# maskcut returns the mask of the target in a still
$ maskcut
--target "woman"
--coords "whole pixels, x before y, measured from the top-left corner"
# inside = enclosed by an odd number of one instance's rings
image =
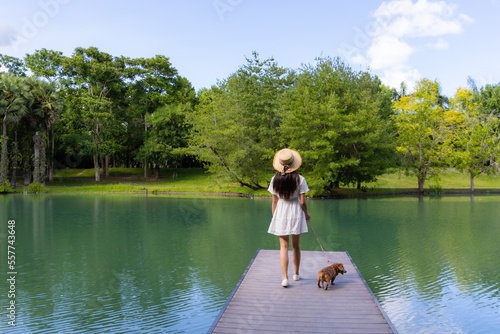
[[[272,211],[273,217],[268,232],[269,233],[279,236],[280,244],[280,262],[283,276],[282,279],[282,287],[288,287],[288,263],[289,235],[292,235],[292,240],[294,271],[293,279],[297,281],[300,279],[299,272],[301,255],[300,248],[300,237],[301,233],[308,232],[307,225],[310,219],[307,209],[305,194],[309,190],[305,179],[295,171],[300,167],[302,160],[298,152],[288,149],[284,149],[277,152],[274,158],[273,165],[277,172],[271,181],[268,190],[273,195],[272,202]]]

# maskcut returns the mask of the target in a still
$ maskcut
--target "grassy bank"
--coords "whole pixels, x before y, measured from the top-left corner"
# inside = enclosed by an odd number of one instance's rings
[[[236,183],[225,182],[217,179],[203,169],[192,168],[162,169],[160,171],[159,180],[154,177],[144,178],[144,170],[141,168],[110,168],[109,177],[101,178],[101,182],[97,183],[95,182],[93,169],[69,169],[57,171],[54,176],[54,181],[47,184],[46,189],[50,192],[138,192],[159,193],[200,193],[231,194],[254,195],[267,195],[267,190],[260,190],[254,191],[245,187],[241,187]]]
[[[468,190],[470,187],[470,179],[468,174],[459,172],[453,169],[447,169],[442,171],[438,177],[432,177],[427,180],[425,184],[426,188],[430,189],[432,187],[440,187],[444,189],[457,189]],[[417,188],[417,180],[415,176],[405,176],[403,172],[395,171],[394,172],[383,175],[379,177],[377,182],[376,182],[367,185],[370,187],[383,188]],[[479,188],[476,190],[483,190],[487,188],[500,188],[500,175],[480,175],[475,178],[475,188]]]
[[[155,193],[186,193],[227,195],[236,194],[251,196],[270,196],[265,189],[255,191],[235,183],[219,180],[202,169],[181,168],[177,169],[161,169],[159,180],[152,177],[144,178],[142,168],[110,168],[110,177],[102,178],[100,183],[94,182],[94,169],[72,169],[58,170],[55,174],[54,182],[47,183],[46,190],[50,192],[129,192],[138,193],[142,192]],[[415,193],[417,181],[415,177],[405,175],[399,172],[396,171],[380,176],[377,182],[363,185],[363,191],[352,188],[343,188],[332,191],[324,196],[341,197]],[[469,191],[470,181],[468,175],[451,169],[445,171],[437,178],[431,178],[426,183],[426,190],[431,193],[465,193]],[[475,179],[476,192],[500,192],[500,176],[480,175]],[[24,188],[18,187],[17,191],[22,192]]]

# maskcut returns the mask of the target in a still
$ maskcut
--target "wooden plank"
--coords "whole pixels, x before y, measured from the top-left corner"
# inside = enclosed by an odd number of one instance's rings
[[[343,263],[347,273],[336,278],[334,285],[325,290],[317,287],[317,272],[328,264],[322,252],[302,251],[300,281],[289,280],[290,284],[288,288],[281,287],[281,269],[279,261],[279,250],[259,250],[252,260],[210,329],[208,333],[275,333],[279,332],[350,333],[396,333],[396,330],[374,296],[347,252],[326,252],[331,263],[338,262]],[[293,269],[292,253],[290,252],[289,275]]]

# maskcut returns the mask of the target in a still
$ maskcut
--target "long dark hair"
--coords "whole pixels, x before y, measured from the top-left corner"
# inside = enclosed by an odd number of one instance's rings
[[[273,180],[273,189],[281,198],[288,199],[294,194],[296,190],[299,186],[300,181],[299,174],[295,171],[293,172],[282,175],[281,171],[276,173]]]

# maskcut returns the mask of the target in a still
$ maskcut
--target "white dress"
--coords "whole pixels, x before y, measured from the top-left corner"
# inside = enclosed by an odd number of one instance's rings
[[[303,194],[309,191],[305,178],[299,175],[300,183],[295,192],[288,200],[279,197],[279,195],[273,190],[273,184],[274,176],[267,190],[272,194],[278,196],[279,199],[267,233],[279,236],[288,235],[295,235],[308,232],[307,225],[304,212],[300,205],[300,194]]]

